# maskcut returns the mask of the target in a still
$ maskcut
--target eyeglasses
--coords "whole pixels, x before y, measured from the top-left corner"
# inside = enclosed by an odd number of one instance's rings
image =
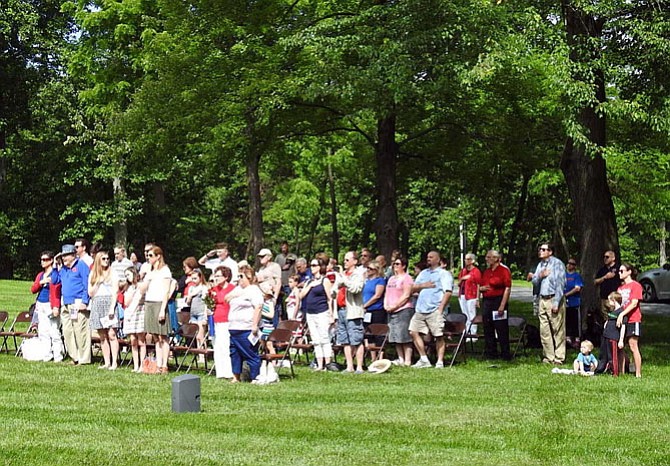
[[[311,263],[310,266],[312,267],[319,266],[319,264],[317,263]]]
[[[393,265],[396,266],[402,265],[402,263],[400,262],[394,262]]]
[[[549,249],[550,248],[541,247],[537,249],[540,251],[548,251]]]
[[[367,270],[372,271],[376,271],[376,268],[372,267],[367,267]]]
[[[147,252],[146,257],[151,258],[149,257],[154,257],[156,256],[152,253],[148,253]]]
[[[103,257],[102,256],[101,261],[109,261],[109,257]]]
[[[48,257],[43,257],[39,259],[41,260],[39,261],[50,261],[53,259]]]
[[[603,258],[607,259],[611,257],[610,255],[604,255]]]
[[[211,278],[216,279],[220,279],[224,277],[221,275],[215,275]]]

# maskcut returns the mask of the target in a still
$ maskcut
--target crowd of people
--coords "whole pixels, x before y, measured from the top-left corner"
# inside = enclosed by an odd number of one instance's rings
[[[66,354],[74,365],[91,364],[91,334],[97,335],[103,359],[100,369],[116,370],[119,366],[119,336],[129,339],[134,372],[146,372],[147,342],[152,342],[155,354],[155,372],[167,374],[171,343],[180,324],[178,312],[189,312],[189,323],[198,325],[197,345],[205,348],[212,339],[216,377],[240,383],[243,365],[246,361],[253,384],[276,381],[276,373],[262,364],[259,349],[275,352],[267,337],[282,319],[304,321],[314,350],[313,370],[341,370],[333,361],[333,344],[342,348],[345,361],[343,372],[360,373],[364,372],[365,328],[372,324],[389,324],[388,342],[396,347],[394,364],[417,368],[444,367],[445,344],[444,326],[455,281],[442,255],[433,250],[409,272],[408,259],[394,250],[388,263],[384,255],[375,256],[367,249],[346,252],[342,266],[322,252],[309,261],[290,252],[288,243],[283,242],[276,258],[267,247],[258,251],[256,269],[245,260],[236,262],[223,242],[198,259],[189,256],[182,261],[183,275],[176,281],[160,247],[149,242],[144,248],[145,263],[141,263],[134,252],[129,259],[123,246],[113,248],[114,258],[104,248],[91,253],[89,243],[81,237],[72,244],[65,244],[57,255],[47,250],[40,255],[42,270],[36,277],[31,290],[36,295],[35,318],[39,334],[33,347],[23,349],[34,359],[62,361]],[[636,376],[641,377],[641,358],[639,350],[641,288],[629,263],[617,264],[613,251],[604,253],[605,266],[593,278],[600,291],[604,320],[611,316],[601,349],[601,360],[597,366],[589,356],[592,344],[581,339],[580,293],[584,283],[572,258],[565,264],[555,256],[553,244],[542,243],[538,249],[539,263],[534,273],[527,274],[537,296],[537,308],[544,363],[559,366],[564,365],[567,346],[582,349],[573,371],[585,373],[620,369],[624,342],[632,351]],[[475,340],[478,329],[474,318],[481,312],[485,358],[511,360],[507,312],[513,277],[496,250],[486,252],[486,267],[480,271],[475,254],[465,254],[465,263],[458,275],[458,304],[467,321],[468,335]],[[435,355],[433,364],[424,345],[429,336],[434,341]],[[616,334],[616,345],[610,345],[609,334]]]

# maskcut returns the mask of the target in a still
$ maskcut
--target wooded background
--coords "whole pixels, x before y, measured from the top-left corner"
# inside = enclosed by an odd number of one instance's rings
[[[664,243],[670,208],[670,99],[670,9],[666,1],[348,0],[139,0],[107,1],[1,0],[0,31],[0,276],[29,279],[38,267],[39,252],[80,236],[111,246],[119,241],[137,249],[148,239],[164,246],[171,264],[209,250],[215,241],[228,241],[235,259],[252,255],[264,245],[276,251],[281,240],[289,240],[294,252],[305,256],[322,249],[336,255],[365,245],[386,254],[398,246],[414,259],[433,247],[457,259],[461,224],[465,228],[468,250],[482,256],[487,248],[498,248],[514,272],[523,274],[535,263],[537,243],[547,239],[558,244],[558,257],[577,256],[585,276],[592,276],[609,247],[643,268],[665,261]]]

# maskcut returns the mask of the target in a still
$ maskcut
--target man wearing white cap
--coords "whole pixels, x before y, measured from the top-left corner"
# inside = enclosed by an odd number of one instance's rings
[[[273,256],[271,250],[267,248],[262,248],[257,255],[261,264],[256,275],[259,285],[265,282],[269,282],[272,287],[273,294],[276,303],[281,287],[281,267],[277,263],[272,261]],[[275,313],[274,324],[278,325],[278,313]]]

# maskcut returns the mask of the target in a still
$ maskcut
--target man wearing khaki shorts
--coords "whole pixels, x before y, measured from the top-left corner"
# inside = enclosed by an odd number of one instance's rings
[[[432,335],[436,342],[437,360],[435,367],[440,368],[444,367],[443,361],[445,350],[445,344],[443,336],[444,319],[443,312],[448,303],[453,291],[453,275],[440,267],[440,254],[435,251],[430,251],[427,257],[428,268],[422,271],[417,278],[412,288],[413,293],[418,292],[419,294],[416,305],[416,311],[410,322],[409,330],[420,357],[419,361],[412,366],[416,368],[433,367],[427,357],[423,339],[423,335]]]

